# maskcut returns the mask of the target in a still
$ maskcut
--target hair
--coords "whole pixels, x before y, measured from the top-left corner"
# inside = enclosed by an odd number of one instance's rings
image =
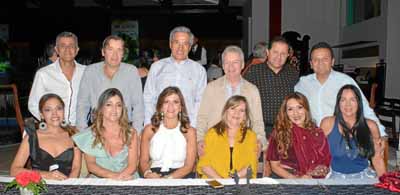
[[[276,36],[269,42],[268,49],[271,49],[273,45],[273,44],[278,43],[282,43],[288,45],[288,49],[290,46],[289,42],[283,37],[281,36]]]
[[[45,46],[44,54],[46,58],[48,58],[52,56],[53,56],[54,53],[56,53],[55,47],[55,43],[50,43]]]
[[[170,33],[169,38],[169,42],[172,42],[174,38],[175,34],[175,33],[180,32],[187,33],[189,36],[189,42],[190,46],[192,46],[194,41],[194,36],[190,29],[184,26],[177,26],[179,27],[175,27]]]
[[[109,44],[109,43],[111,40],[120,41],[123,43],[124,52],[126,52],[125,43],[124,39],[117,35],[111,35],[107,36],[104,40],[102,44],[102,49],[105,49]]]
[[[186,106],[183,95],[178,87],[171,86],[166,88],[160,93],[160,94],[158,98],[156,106],[156,110],[151,119],[151,123],[153,127],[152,129],[154,133],[157,129],[158,129],[162,121],[162,112],[161,110],[163,106],[165,99],[169,96],[175,94],[179,97],[181,106],[181,117],[177,119],[181,121],[181,126],[180,130],[182,133],[186,133],[188,128],[190,128],[190,121],[186,107]]]
[[[103,109],[107,101],[111,98],[117,96],[121,99],[123,110],[122,108],[122,113],[119,122],[121,129],[120,135],[122,138],[123,143],[127,145],[130,145],[130,141],[131,127],[129,123],[127,112],[122,94],[121,93],[118,89],[114,88],[110,88],[106,90],[105,90],[100,96],[98,100],[97,109],[95,113],[94,121],[91,127],[91,128],[95,135],[95,138],[92,147],[94,147],[99,143],[100,143],[104,146],[105,139],[107,139],[103,136],[105,129],[103,123]]]
[[[241,48],[237,46],[231,45],[229,46],[227,46],[224,50],[221,56],[222,62],[223,65],[224,63],[224,59],[228,52],[229,53],[237,53],[239,55],[241,62],[241,68],[245,67],[244,66],[244,54]]]
[[[76,46],[76,48],[80,47],[78,45],[78,39],[76,35],[74,33],[65,31],[57,35],[56,40],[56,46],[58,46],[59,42],[60,39],[63,38],[73,38],[75,42]]]
[[[328,49],[331,55],[332,60],[334,57],[333,49],[332,48],[328,43],[324,42],[318,42],[320,43],[315,43],[317,44],[313,45],[310,51],[310,60],[312,55],[312,54],[314,50],[319,49]]]
[[[241,125],[240,130],[242,134],[242,137],[240,141],[241,144],[244,140],[246,136],[248,130],[252,128],[251,121],[251,117],[249,107],[249,105],[245,97],[243,96],[238,95],[234,95],[227,100],[221,114],[221,121],[214,126],[213,127],[218,135],[222,136],[228,127],[227,120],[227,113],[228,109],[238,107],[241,102],[245,103],[246,110],[245,113],[245,120]]]
[[[258,58],[266,58],[266,51],[268,48],[268,44],[265,42],[258,42],[254,47],[252,51],[253,57]]]
[[[287,113],[287,104],[289,100],[293,99],[297,101],[301,105],[302,105],[305,111],[305,115],[304,128],[311,130],[316,130],[316,126],[312,119],[310,111],[310,107],[307,98],[299,92],[294,92],[294,93],[287,95],[281,105],[275,122],[274,128],[275,130],[273,135],[276,139],[278,152],[284,159],[288,159],[288,150],[291,144],[293,123],[290,120]]]
[[[59,101],[61,103],[63,110],[65,109],[65,105],[63,101],[60,96],[57,95],[52,93],[48,93],[48,94],[43,95],[39,101],[39,109],[40,113],[43,113],[43,108],[47,101],[51,99],[55,99]],[[70,137],[75,134],[77,133],[77,129],[73,127],[68,124],[68,125],[64,127],[60,126],[62,129],[68,133]],[[65,119],[66,118],[62,119],[65,120]]]
[[[357,146],[361,156],[365,158],[369,158],[373,156],[375,152],[372,139],[370,130],[364,117],[363,107],[362,100],[362,96],[360,90],[356,86],[348,84],[343,86],[339,91],[337,95],[336,104],[334,114],[339,123],[342,128],[343,132],[343,136],[349,148],[352,148],[350,144],[350,135],[355,139]],[[358,108],[357,106],[356,120],[355,124],[351,127],[349,127],[343,117],[342,112],[340,108],[340,103],[344,90],[351,90],[355,95],[357,102]]]

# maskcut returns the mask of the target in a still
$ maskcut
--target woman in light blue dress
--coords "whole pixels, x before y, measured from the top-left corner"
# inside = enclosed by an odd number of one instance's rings
[[[129,180],[137,177],[136,170],[137,170],[138,154],[138,136],[136,130],[129,125],[127,113],[123,98],[121,92],[115,88],[111,88],[104,91],[99,98],[97,109],[93,125],[87,129],[74,136],[73,139],[78,147],[84,154],[90,176],[120,180]]]

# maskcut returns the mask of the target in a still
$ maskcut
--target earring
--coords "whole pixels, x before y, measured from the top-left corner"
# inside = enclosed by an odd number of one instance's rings
[[[61,127],[63,127],[64,128],[68,126],[68,122],[64,119],[61,123]]]
[[[160,119],[163,120],[164,118],[164,112],[160,112]]]
[[[180,121],[182,120],[182,112],[179,112],[178,115],[179,122]]]
[[[47,128],[47,125],[43,119],[42,118],[39,124],[39,129],[44,130],[48,129]]]

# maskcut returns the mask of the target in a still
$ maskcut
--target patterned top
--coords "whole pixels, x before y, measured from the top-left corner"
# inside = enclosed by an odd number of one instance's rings
[[[267,137],[271,132],[272,128],[267,128],[267,126],[272,127],[282,102],[285,97],[286,96],[294,92],[294,88],[299,78],[299,74],[296,69],[291,66],[285,65],[277,75],[266,65],[261,64],[252,66],[248,72],[244,76],[245,79],[257,86],[259,90],[261,98],[262,108],[263,115],[266,133]]]

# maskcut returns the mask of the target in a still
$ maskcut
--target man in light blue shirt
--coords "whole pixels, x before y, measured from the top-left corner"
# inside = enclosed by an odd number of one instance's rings
[[[302,93],[307,97],[310,105],[312,116],[318,126],[322,120],[322,119],[328,116],[333,116],[335,107],[337,94],[342,86],[349,84],[355,85],[359,88],[356,82],[348,75],[333,70],[332,68],[334,64],[334,57],[332,49],[330,45],[324,42],[320,42],[313,46],[310,53],[311,59],[310,63],[314,73],[306,76],[301,77],[299,82],[295,85],[295,91]],[[365,117],[375,121],[379,128],[381,136],[386,136],[385,128],[379,121],[373,110],[369,106],[368,100],[362,95],[363,105]]]
[[[176,86],[181,90],[189,113],[190,123],[192,127],[196,127],[196,122],[197,114],[202,95],[207,83],[207,77],[205,69],[198,63],[188,58],[188,54],[193,43],[193,35],[187,27],[180,26],[173,29],[170,34],[169,40],[170,42],[171,56],[160,60],[152,64],[147,78],[144,90],[145,119],[144,124],[149,124],[152,117],[155,111],[155,108],[158,97],[162,90],[169,86]]]

